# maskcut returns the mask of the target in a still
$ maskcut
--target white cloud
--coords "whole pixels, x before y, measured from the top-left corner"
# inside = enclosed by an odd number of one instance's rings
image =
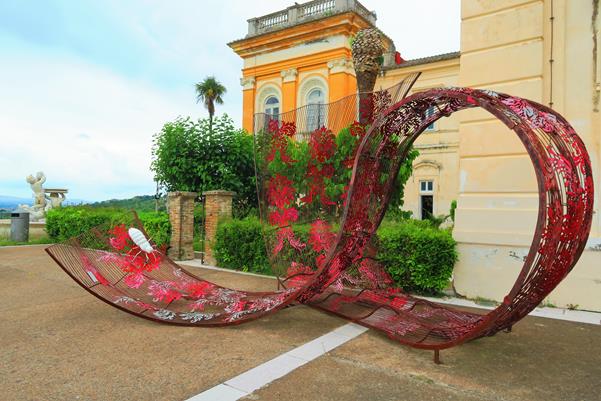
[[[128,35],[127,42],[137,46],[135,54],[145,55],[142,69],[138,64],[133,73],[121,64],[131,59],[115,53],[104,53],[103,58],[92,52],[77,53],[77,47],[42,47],[0,36],[0,158],[0,195],[30,196],[24,176],[43,169],[48,177],[47,185],[68,187],[72,198],[95,200],[153,193],[155,188],[149,168],[152,136],[163,124],[179,115],[206,116],[206,111],[194,102],[193,83],[214,74],[228,89],[224,105],[218,107],[217,114],[227,112],[240,126],[242,110],[239,80],[242,61],[226,44],[242,37],[247,33],[247,19],[283,9],[293,4],[292,0],[253,1],[243,0],[182,0],[175,3],[161,0],[106,0],[101,8],[111,21]],[[418,2],[407,0],[361,0],[366,7],[377,12],[379,27],[394,40],[404,58],[416,58],[459,49],[460,0],[431,0]],[[81,23],[74,15],[68,15],[75,31]]]
[[[4,144],[0,157],[0,169],[3,181],[23,181],[23,191],[13,195],[27,195],[29,191],[24,180],[25,175],[42,169],[48,177],[47,186],[68,186],[71,197],[87,199],[127,196],[154,192],[154,186],[150,169],[152,135],[160,130],[164,123],[180,115],[200,115],[200,107],[189,101],[188,94],[176,93],[155,89],[145,83],[126,79],[109,71],[74,58],[50,57],[41,53],[29,52],[4,61],[0,67],[0,85],[2,92],[0,99],[0,142]]]

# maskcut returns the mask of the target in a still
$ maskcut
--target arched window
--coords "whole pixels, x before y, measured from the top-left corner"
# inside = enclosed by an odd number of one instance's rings
[[[325,99],[324,92],[319,88],[311,90],[308,94],[307,99],[307,127],[309,131],[313,131],[320,128],[325,125],[326,112],[324,104],[325,104]]]
[[[280,103],[277,97],[273,96],[271,96],[266,99],[264,107],[265,113],[269,115],[273,118],[277,118],[280,113]]]

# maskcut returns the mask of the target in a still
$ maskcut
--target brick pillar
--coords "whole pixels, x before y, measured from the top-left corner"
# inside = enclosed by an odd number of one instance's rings
[[[216,261],[211,250],[216,235],[218,222],[221,220],[232,218],[232,202],[235,192],[220,190],[203,192],[205,198],[205,262],[210,265],[215,265]]]
[[[176,260],[189,260],[194,259],[193,241],[194,223],[194,201],[197,195],[195,192],[178,192],[168,192],[168,204],[169,218],[172,228],[170,244],[170,248],[168,252],[168,256]]]

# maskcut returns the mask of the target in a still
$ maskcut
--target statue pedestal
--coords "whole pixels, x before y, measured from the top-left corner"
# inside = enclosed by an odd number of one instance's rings
[[[49,195],[48,196],[50,200],[52,208],[60,207],[62,203],[65,199],[66,198],[65,194],[69,192],[68,191],[67,189],[45,188],[44,189],[45,193]]]

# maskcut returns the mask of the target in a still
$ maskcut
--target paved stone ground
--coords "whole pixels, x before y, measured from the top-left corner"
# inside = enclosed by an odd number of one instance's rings
[[[214,386],[253,367],[342,325],[345,321],[302,306],[289,308],[262,320],[228,328],[185,328],[161,325],[123,313],[93,298],[65,275],[45,254],[42,247],[0,248],[0,387],[2,400],[183,400]],[[371,330],[247,397],[254,400],[547,400],[601,400],[601,327],[539,318],[526,318],[514,327],[514,332],[483,339],[442,352],[443,365],[433,365],[431,352],[402,347]],[[222,285],[257,290],[274,289],[274,280],[215,271],[195,270],[201,275]]]

